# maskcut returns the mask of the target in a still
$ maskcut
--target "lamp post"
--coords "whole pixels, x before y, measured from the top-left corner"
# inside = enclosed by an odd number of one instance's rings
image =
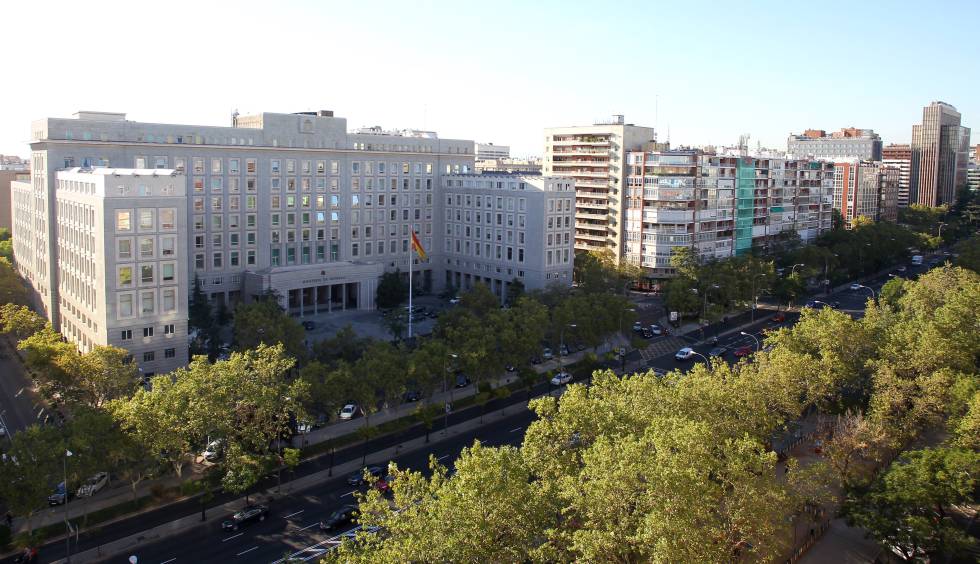
[[[712,284],[705,289],[704,296],[704,302],[702,314],[702,321],[700,325],[701,339],[703,340],[705,336],[705,327],[707,324],[707,315],[706,311],[709,291],[711,289],[719,289],[719,286],[715,284]]]
[[[805,263],[798,263],[791,266],[791,275],[795,273],[795,269],[799,267],[805,266]]]
[[[940,240],[940,244],[942,243],[941,238],[942,227],[949,225],[943,222],[940,222],[938,228],[938,232],[937,236]]]
[[[826,294],[830,294],[829,266],[829,256],[839,257],[839,255],[835,253],[831,255],[826,255],[825,258],[824,281],[825,287]]]
[[[67,459],[74,455],[70,450],[66,448],[63,460],[64,495],[64,516],[66,531],[66,563],[70,563],[70,538],[71,530],[68,515],[69,485],[67,475]]]
[[[445,402],[444,409],[444,429],[443,433],[445,436],[448,432],[448,416],[452,400],[452,389],[448,388],[448,384],[449,358],[457,359],[458,355],[454,353],[448,353],[445,363],[444,378],[444,394],[448,391],[450,395],[450,402]]]
[[[752,295],[753,303],[751,313],[751,321],[754,322],[755,318],[755,312],[757,308],[756,279],[760,277],[765,276],[765,273],[758,273],[753,276],[752,281]]]
[[[876,295],[874,289],[864,285],[860,285],[857,287],[865,289],[870,291],[873,300],[876,300]]]
[[[761,344],[758,338],[754,335],[750,333],[744,332],[746,331],[741,331],[740,334],[744,336],[748,336],[750,337],[755,341],[756,345],[756,352],[760,351],[761,345]]]
[[[709,367],[710,365],[710,360],[704,355],[692,349],[691,353],[701,357]]]
[[[566,327],[571,328],[575,328],[578,326],[575,324],[569,324],[562,326],[560,332],[560,336],[559,357],[558,361],[559,367],[559,374],[562,374],[564,372],[563,367],[563,356],[562,352],[565,348],[563,339],[564,331]]]

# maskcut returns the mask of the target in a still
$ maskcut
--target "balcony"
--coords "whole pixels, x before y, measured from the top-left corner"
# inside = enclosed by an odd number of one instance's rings
[[[576,179],[576,189],[583,187],[605,188],[609,187],[609,181],[584,180]]]
[[[581,240],[601,242],[605,242],[607,238],[606,234],[598,235],[586,232],[581,232],[577,231],[575,234],[576,241]]]
[[[609,172],[604,170],[594,170],[575,168],[564,168],[561,166],[567,163],[553,163],[553,169],[555,174],[560,174],[566,176],[589,178],[600,178],[609,179]],[[568,164],[568,166],[581,166],[576,164]]]
[[[572,146],[593,147],[607,147],[611,145],[610,140],[596,137],[581,137],[581,138],[554,140],[550,142],[554,146],[568,147]]]
[[[693,210],[667,210],[663,209],[659,210],[655,209],[652,210],[644,209],[643,214],[643,221],[653,223],[687,223],[693,221]]]
[[[576,219],[595,220],[599,220],[604,221],[608,219],[608,215],[604,213],[602,214],[589,213],[588,211],[584,211],[576,210]]]
[[[598,202],[580,201],[576,201],[576,208],[579,209],[584,208],[591,209],[595,209],[602,210],[603,215],[607,214],[608,206],[607,202]]]

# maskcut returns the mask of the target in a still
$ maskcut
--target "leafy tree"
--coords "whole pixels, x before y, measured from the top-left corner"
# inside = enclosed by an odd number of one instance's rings
[[[886,548],[897,549],[906,560],[919,560],[924,552],[933,562],[960,555],[975,543],[952,521],[949,511],[950,505],[973,502],[977,484],[977,470],[980,466],[980,453],[968,450],[951,448],[935,448],[909,452],[903,461],[893,465],[873,486],[869,494],[851,505],[849,514],[856,523],[864,528]]]
[[[401,340],[403,334],[407,327],[406,317],[399,311],[394,311],[383,319],[384,326],[392,336],[393,340],[397,341]]]
[[[33,532],[32,519],[35,514],[48,506],[47,497],[61,480],[55,477],[62,475],[62,461],[65,454],[65,440],[58,427],[33,425],[10,436],[10,446],[0,464],[0,494],[10,510],[26,519],[28,533]]]
[[[13,248],[13,244],[12,240],[9,239],[5,240],[0,240],[0,258],[3,258],[13,263],[14,257]]]
[[[205,335],[210,334],[213,323],[212,309],[203,290],[199,279],[195,275],[194,287],[189,306],[189,315],[188,324],[190,329],[195,329]]]
[[[956,255],[955,260],[955,265],[980,273],[980,235],[977,235],[962,241],[953,249]]]
[[[905,279],[898,277],[893,277],[883,285],[879,294],[880,303],[886,304],[893,307],[897,307],[900,299],[904,293]]]
[[[506,303],[512,306],[525,294],[525,286],[522,280],[516,277],[508,284],[506,298]]]
[[[129,397],[134,391],[138,382],[138,370],[136,365],[127,359],[130,354],[127,350],[112,346],[95,346],[93,350],[83,355],[77,355],[78,362],[71,371],[76,383],[80,389],[81,400],[88,405],[95,407],[102,407],[112,399]]]
[[[316,342],[313,346],[313,354],[319,361],[328,366],[335,366],[342,361],[350,364],[356,362],[363,354],[371,342],[370,338],[359,337],[354,331],[352,326],[348,324],[340,330],[331,338]]]
[[[19,340],[24,339],[43,329],[47,322],[46,319],[36,313],[26,306],[18,305],[11,303],[5,303],[0,308],[0,329],[5,333],[9,333]]]
[[[28,295],[23,281],[19,276],[13,267],[11,261],[4,257],[0,257],[0,303],[5,303],[24,304],[28,303]]]
[[[31,370],[31,374],[39,390],[44,396],[62,401],[75,401],[77,391],[71,374],[66,371],[65,360],[70,360],[77,356],[78,352],[73,345],[64,341],[62,336],[53,329],[49,322],[44,328],[19,342],[17,348],[26,352],[25,363]]]
[[[486,285],[481,283],[475,283],[471,289],[461,294],[460,309],[467,311],[479,318],[483,318],[500,308],[500,301]]]
[[[378,308],[385,309],[395,308],[403,302],[408,296],[408,286],[407,282],[403,281],[399,269],[394,272],[387,272],[383,274],[378,284],[376,292],[376,304]]]
[[[794,272],[785,277],[777,279],[773,290],[774,295],[780,303],[786,303],[789,308],[795,300],[805,292],[805,284],[802,277],[799,273]]]
[[[244,451],[237,443],[232,443],[226,451],[225,459],[222,465],[224,471],[221,478],[221,486],[225,491],[236,494],[245,494],[245,501],[248,505],[248,491],[262,478],[264,467],[266,463],[260,456]]]
[[[235,310],[234,339],[239,350],[253,349],[262,344],[271,346],[281,343],[289,355],[295,358],[305,358],[306,348],[304,343],[305,333],[301,324],[283,311],[276,300],[270,296],[247,304],[239,304]]]

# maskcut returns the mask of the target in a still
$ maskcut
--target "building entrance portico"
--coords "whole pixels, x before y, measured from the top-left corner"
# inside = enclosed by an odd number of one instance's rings
[[[258,272],[247,272],[245,278],[245,291],[248,302],[271,291],[277,295],[281,306],[291,315],[302,317],[321,313],[354,309],[373,309],[376,288],[383,271],[383,265],[345,262],[327,265],[281,267]]]

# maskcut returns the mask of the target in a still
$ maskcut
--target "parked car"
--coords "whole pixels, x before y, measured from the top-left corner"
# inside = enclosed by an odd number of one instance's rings
[[[751,345],[745,345],[739,347],[734,350],[734,355],[739,358],[751,355],[754,349]]]
[[[861,290],[863,286],[861,284],[857,283],[852,283],[850,286],[850,291],[856,291]]]
[[[654,335],[652,331],[648,328],[643,328],[641,334],[641,336],[645,339],[649,339],[653,338]]]
[[[505,366],[505,368],[506,372],[511,373],[516,371],[516,367],[513,365],[509,364]]]
[[[416,402],[422,399],[422,395],[421,391],[417,390],[409,390],[404,393],[403,398],[404,402],[408,403],[411,402]]]
[[[375,489],[382,493],[388,493],[391,489],[391,485],[394,479],[393,475],[387,475],[378,478],[374,483]]]
[[[246,505],[241,511],[235,513],[228,519],[222,522],[222,529],[228,531],[236,531],[243,525],[257,521],[264,521],[268,515],[269,511],[268,507],[258,504]]]
[[[550,360],[553,358],[553,354],[551,349],[549,348],[544,348],[542,352],[542,358],[545,360]]]
[[[303,328],[308,331],[315,329],[315,323],[312,321],[303,321],[302,324]]]
[[[298,421],[296,425],[296,434],[307,434],[311,432],[314,428],[314,424],[310,422],[306,421]]]
[[[530,364],[535,365],[541,364],[542,361],[540,357],[536,356],[529,358],[529,360]]]
[[[568,346],[564,344],[560,346],[559,350],[559,354],[564,357],[564,356],[568,356],[569,352]]]
[[[344,505],[319,522],[319,526],[321,530],[326,531],[335,529],[339,527],[351,524],[358,506],[352,505]]]
[[[555,375],[551,380],[551,384],[555,386],[563,385],[571,382],[572,378],[571,374],[563,371]]]
[[[695,353],[692,348],[688,347],[684,347],[675,353],[675,360],[681,361],[693,359]]]
[[[459,296],[452,298],[449,301],[450,304],[454,305],[459,304],[461,300]]]
[[[347,481],[348,484],[354,486],[358,486],[366,484],[365,473],[375,478],[380,478],[383,472],[383,468],[376,466],[370,466],[348,476]]]
[[[354,418],[357,412],[357,405],[354,403],[347,403],[341,410],[339,416],[340,420],[349,420]]]
[[[88,478],[78,489],[76,493],[76,497],[90,497],[97,493],[107,485],[108,479],[108,472],[99,472]]]
[[[463,374],[457,374],[456,379],[455,388],[464,388],[471,383],[468,377]]]
[[[0,437],[4,437],[7,435],[7,431],[5,427],[4,427],[2,423],[0,423]]]
[[[663,334],[663,327],[657,324],[651,324],[650,326],[650,330],[652,334],[658,336]]]
[[[709,351],[709,356],[714,357],[721,357],[725,355],[728,351],[727,347],[721,346],[716,346]]]
[[[65,486],[65,482],[61,482],[56,487],[54,492],[47,498],[49,505],[55,506],[56,505],[61,505],[67,502],[69,497]]]
[[[772,316],[771,320],[774,322],[781,323],[785,321],[786,317],[784,312],[777,312],[776,314]]]
[[[633,326],[632,330],[635,332],[640,333],[644,328],[642,323],[638,321],[633,324]]]
[[[224,439],[216,439],[209,442],[204,451],[202,451],[201,456],[206,460],[210,462],[217,461],[223,455],[224,447]]]

